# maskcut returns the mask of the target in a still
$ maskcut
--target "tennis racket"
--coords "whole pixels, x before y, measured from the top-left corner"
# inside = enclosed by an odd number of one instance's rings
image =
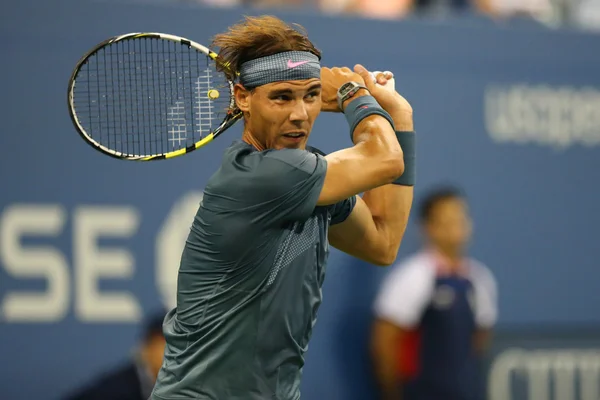
[[[185,38],[161,33],[130,33],[107,39],[93,48],[78,61],[69,80],[68,91],[68,108],[73,123],[80,136],[95,149],[107,155],[124,160],[146,161],[172,158],[186,154],[206,145],[238,121],[243,114],[236,108],[233,93],[234,82],[228,78],[227,66],[220,63],[217,54],[202,45]]]

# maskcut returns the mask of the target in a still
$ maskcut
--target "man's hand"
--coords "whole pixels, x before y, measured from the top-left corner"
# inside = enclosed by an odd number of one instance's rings
[[[322,92],[321,96],[322,102],[321,110],[325,112],[341,112],[337,102],[337,91],[342,85],[348,82],[353,81],[366,86],[364,79],[362,76],[346,67],[340,68],[333,68],[321,67],[321,76]]]
[[[412,117],[413,113],[412,107],[407,100],[398,93],[395,89],[393,79],[393,74],[389,72],[376,72],[374,81],[372,74],[361,65],[357,64],[353,70],[362,77],[366,87],[368,88],[371,94],[377,101],[383,109],[389,113],[394,121],[397,130],[404,130],[408,131],[413,130],[413,121]]]

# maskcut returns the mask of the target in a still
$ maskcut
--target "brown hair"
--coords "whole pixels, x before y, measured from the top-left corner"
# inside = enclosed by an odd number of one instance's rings
[[[308,38],[305,29],[297,24],[289,25],[277,17],[271,16],[260,16],[258,17],[245,17],[244,21],[230,27],[226,32],[216,35],[213,39],[212,46],[220,48],[218,52],[221,63],[229,66],[229,71],[225,71],[229,79],[235,80],[242,64],[247,61],[287,51],[309,51],[321,59],[321,53]]]

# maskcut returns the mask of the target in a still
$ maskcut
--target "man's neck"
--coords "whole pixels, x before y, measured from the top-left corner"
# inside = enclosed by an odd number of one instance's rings
[[[446,249],[434,247],[434,251],[439,258],[440,258],[442,262],[453,268],[461,266],[464,260],[464,252],[460,249]]]
[[[243,141],[249,144],[259,151],[261,151],[265,150],[264,146],[248,131],[244,129],[242,136],[242,141]]]

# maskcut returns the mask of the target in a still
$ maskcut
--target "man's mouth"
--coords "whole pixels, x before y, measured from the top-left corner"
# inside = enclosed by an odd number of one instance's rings
[[[283,136],[291,138],[300,138],[305,136],[305,134],[301,132],[293,132],[289,133],[283,134]]]

